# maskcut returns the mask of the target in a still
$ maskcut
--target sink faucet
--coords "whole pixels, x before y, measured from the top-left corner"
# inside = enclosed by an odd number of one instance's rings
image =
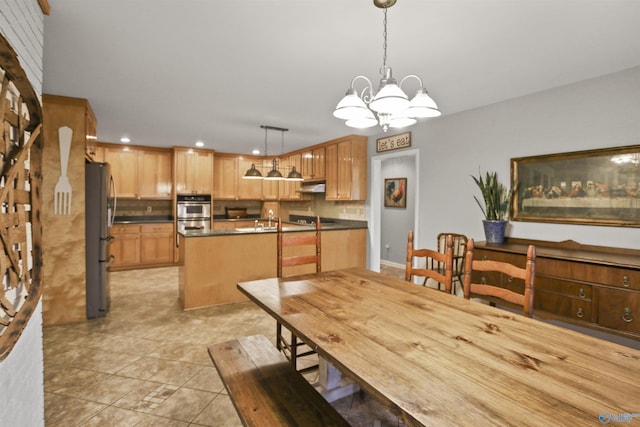
[[[268,228],[271,228],[272,226],[272,221],[274,214],[273,210],[271,209],[269,209],[268,214]]]

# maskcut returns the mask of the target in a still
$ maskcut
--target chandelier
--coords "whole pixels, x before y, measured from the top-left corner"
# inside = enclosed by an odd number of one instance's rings
[[[294,165],[286,178],[282,174],[278,169],[278,159],[274,158],[272,161],[272,169],[263,177],[261,172],[256,168],[255,163],[252,163],[250,169],[247,170],[243,177],[245,179],[281,180],[292,181],[303,181],[302,175],[296,169]],[[267,134],[268,130],[276,130],[281,132],[282,136],[282,153],[284,153],[284,132],[288,131],[289,129],[265,125],[261,125],[259,126],[265,130],[265,157],[268,157],[268,151]]]
[[[379,71],[381,76],[378,90],[374,94],[372,82],[365,75],[359,75],[353,78],[346,94],[337,105],[333,115],[337,118],[346,120],[346,126],[362,129],[372,127],[379,124],[385,133],[390,127],[397,128],[410,126],[416,123],[419,118],[436,117],[442,115],[435,102],[428,94],[420,77],[416,75],[408,75],[401,79],[400,84],[393,78],[391,67],[386,64],[387,56],[387,9],[395,4],[397,0],[374,0],[374,5],[384,10],[383,31],[383,64]],[[412,78],[418,80],[419,88],[411,101],[402,89],[403,83]],[[364,80],[366,85],[359,95],[354,87],[357,80]]]

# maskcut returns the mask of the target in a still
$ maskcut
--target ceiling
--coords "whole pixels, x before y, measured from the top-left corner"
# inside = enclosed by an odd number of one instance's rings
[[[133,144],[151,146],[192,146],[198,140],[217,151],[249,154],[253,148],[264,149],[265,133],[260,124],[288,128],[289,132],[268,131],[269,155],[286,152],[353,133],[372,135],[382,132],[378,127],[361,132],[347,127],[331,114],[355,75],[364,74],[377,85],[382,58],[382,12],[369,0],[52,0],[50,16],[45,17],[44,50],[44,93],[88,99],[98,120],[98,141],[117,142],[125,134]],[[419,74],[444,116],[640,65],[640,0],[400,0],[388,12],[388,62],[398,79],[408,74]],[[405,87],[411,93],[418,88],[410,79]],[[611,100],[596,100],[604,105]]]

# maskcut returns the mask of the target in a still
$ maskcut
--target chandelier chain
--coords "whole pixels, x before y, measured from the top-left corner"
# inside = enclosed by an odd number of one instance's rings
[[[383,11],[384,12],[383,25],[384,30],[383,31],[383,68],[386,67],[387,53],[387,8],[384,8]]]

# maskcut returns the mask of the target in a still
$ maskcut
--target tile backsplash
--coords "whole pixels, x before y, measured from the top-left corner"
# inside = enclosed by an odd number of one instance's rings
[[[117,199],[117,216],[132,216],[155,215],[172,215],[172,200],[150,200],[128,199]]]

